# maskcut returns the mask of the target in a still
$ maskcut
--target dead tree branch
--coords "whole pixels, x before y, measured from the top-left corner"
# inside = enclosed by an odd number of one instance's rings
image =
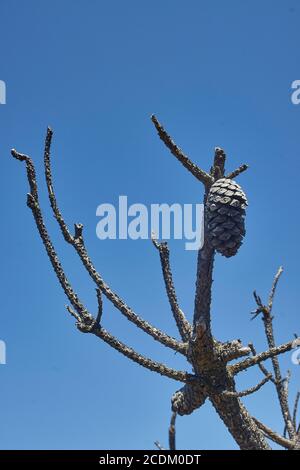
[[[226,175],[225,177],[229,179],[233,179],[242,173],[243,172],[245,171],[250,167],[246,164],[244,164],[232,172]]]
[[[182,354],[186,354],[186,346],[153,326],[148,322],[144,320],[139,316],[115,293],[111,289],[105,282],[102,277],[97,271],[89,256],[84,243],[83,234],[83,224],[75,224],[75,235],[72,236],[63,217],[58,205],[53,184],[51,166],[50,153],[53,131],[48,127],[45,142],[44,159],[45,175],[50,203],[54,216],[58,223],[65,240],[74,247],[88,273],[97,286],[112,303],[126,318],[163,345],[173,349]]]
[[[264,434],[274,442],[287,449],[292,450],[294,449],[294,443],[287,439],[281,436],[270,428],[255,418],[253,418],[253,419],[257,425],[264,433]]]
[[[274,384],[275,384],[275,380],[272,374],[268,372],[268,371],[264,365],[264,364],[260,362],[259,364],[258,362],[258,366],[262,372],[266,377],[269,377],[270,375],[270,381]],[[253,344],[251,343],[249,343],[249,347],[251,350],[253,356],[256,356],[257,354],[256,350],[255,349]]]
[[[153,233],[152,238],[153,244],[159,252],[162,270],[167,294],[173,315],[178,329],[182,339],[185,342],[189,341],[191,336],[192,328],[190,324],[187,320],[183,312],[179,307],[177,298],[174,286],[172,273],[170,265],[170,256],[168,245],[166,242],[158,242]]]
[[[28,156],[18,153],[14,148],[11,153],[14,158],[26,163],[27,175],[31,192],[27,196],[27,204],[33,214],[38,231],[45,247],[52,266],[63,289],[70,302],[80,317],[88,322],[92,322],[93,318],[87,311],[72,288],[64,272],[49,236],[44,223],[42,213],[40,208],[39,201],[35,169],[32,161]]]
[[[176,450],[176,421],[177,413],[175,412],[173,412],[171,418],[169,430],[169,449],[172,450]]]
[[[38,191],[35,170],[32,160],[28,156],[19,153],[13,149],[11,153],[14,158],[26,163],[27,173],[30,188],[31,192],[27,195],[27,205],[32,211],[37,228],[44,245],[52,266],[59,281],[74,310],[68,307],[69,312],[75,317],[78,323],[77,326],[80,331],[85,332],[92,333],[104,341],[112,347],[130,359],[148,369],[178,381],[186,382],[193,376],[185,372],[179,371],[169,368],[165,365],[144,357],[117,339],[103,328],[97,325],[97,320],[88,312],[71,286],[66,276],[46,229],[39,203]]]
[[[294,427],[293,422],[289,408],[288,399],[288,384],[289,378],[284,380],[281,373],[279,361],[277,355],[272,355],[271,357],[274,373],[276,390],[281,409],[282,414],[289,437],[293,440],[295,437],[296,432]],[[274,335],[272,311],[274,298],[280,277],[283,272],[283,268],[280,266],[274,278],[270,292],[267,306],[263,304],[261,298],[254,291],[254,296],[257,304],[257,308],[255,312],[255,315],[262,313],[262,317],[269,350],[274,349],[276,344]]]
[[[222,392],[225,395],[229,397],[231,396],[234,397],[243,397],[247,396],[256,392],[271,379],[272,375],[273,374],[268,374],[270,375],[261,380],[257,385],[243,391],[239,392],[226,391]]]
[[[167,133],[154,114],[153,116],[152,114],[151,119],[156,128],[157,131],[160,138],[169,149],[173,155],[177,158],[177,160],[181,162],[184,167],[190,172],[200,181],[206,186],[212,184],[214,180],[211,176],[200,168],[189,159],[175,143]]]
[[[260,363],[268,359],[279,355],[289,351],[293,349],[294,345],[294,341],[291,341],[270,349],[250,358],[246,359],[231,366],[229,366],[232,373],[235,375],[240,372]]]
[[[297,425],[297,415],[299,402],[300,396],[300,391],[298,391],[296,395],[293,411],[293,424],[294,428],[298,434]]]
[[[159,441],[155,441],[154,443],[157,448],[157,449],[162,451],[166,450],[160,443]]]
[[[296,433],[297,410],[299,398],[297,394],[292,417],[288,407],[288,388],[289,376],[283,379],[279,366],[278,356],[292,349],[298,339],[276,347],[273,330],[272,311],[274,297],[281,270],[275,276],[269,297],[267,306],[263,305],[260,297],[255,293],[257,306],[254,317],[262,313],[268,344],[268,350],[257,354],[252,344],[244,347],[240,340],[221,342],[214,338],[211,327],[211,303],[215,250],[206,236],[203,245],[198,254],[193,324],[189,323],[179,306],[174,286],[170,262],[170,254],[167,244],[152,240],[158,250],[167,294],[173,315],[182,340],[178,341],[152,325],[136,314],[105,282],[93,264],[85,245],[82,224],[74,224],[74,234],[69,229],[58,206],[52,179],[50,154],[53,131],[48,127],[44,150],[44,160],[45,176],[50,204],[55,218],[66,242],[73,246],[87,272],[96,285],[98,308],[96,319],[84,306],[66,276],[45,225],[40,205],[34,165],[30,157],[12,150],[13,157],[26,163],[27,175],[30,188],[27,203],[33,214],[36,226],[56,275],[71,305],[66,308],[76,320],[78,331],[94,335],[134,362],[150,370],[185,384],[172,397],[172,415],[169,430],[169,441],[170,449],[175,449],[175,428],[176,416],[189,414],[202,406],[205,401],[209,400],[241,449],[253,449],[266,450],[270,449],[266,436],[287,448],[298,448],[300,444],[300,436]],[[126,318],[146,333],[162,344],[184,355],[192,366],[194,375],[184,371],[176,370],[142,355],[116,338],[102,326],[103,309],[102,296],[103,294]],[[290,439],[278,435],[250,415],[240,399],[259,390],[267,381],[272,381],[276,388]],[[211,196],[210,189],[212,184],[225,176],[226,155],[223,149],[216,147],[212,166],[208,174],[191,161],[174,142],[164,129],[155,116],[151,117],[161,139],[182,165],[204,185],[204,203],[207,211],[207,198]],[[240,392],[236,390],[234,375],[257,364],[265,376],[256,386]],[[248,165],[242,165],[237,169],[225,177],[232,179],[246,170]],[[271,359],[274,371],[274,378],[263,364],[267,359]],[[229,366],[230,361],[249,355],[252,351],[253,356]],[[207,218],[205,214],[204,231],[208,231]]]
[[[133,361],[146,368],[161,375],[165,376],[177,381],[183,382],[187,382],[193,378],[192,374],[183,371],[179,371],[168,367],[165,364],[159,363],[143,356],[132,349],[113,336],[107,331],[103,327],[97,328],[93,331],[94,335],[103,340],[113,348],[119,352]]]

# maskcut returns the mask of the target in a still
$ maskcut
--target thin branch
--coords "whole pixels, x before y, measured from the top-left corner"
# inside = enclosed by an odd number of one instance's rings
[[[68,305],[66,305],[66,308],[67,310],[71,315],[72,316],[76,319],[78,324],[82,323],[81,322],[81,317]]]
[[[162,375],[184,383],[194,379],[193,375],[183,371],[179,371],[171,368],[162,363],[157,362],[138,353],[132,348],[126,345],[115,337],[102,327],[98,325],[96,320],[92,323],[85,323],[74,311],[71,307],[67,306],[67,309],[70,314],[77,319],[77,326],[80,331],[84,333],[91,333],[103,340],[113,348],[133,361],[146,368]]]
[[[182,354],[186,356],[187,350],[187,344],[179,342],[174,338],[166,334],[143,319],[136,314],[134,312],[117,294],[113,292],[110,288],[97,273],[94,272],[93,277],[92,275],[92,271],[88,270],[94,281],[97,279],[97,284],[103,293],[122,314],[137,326],[165,346],[169,347]],[[86,262],[85,266],[89,266],[89,259],[80,257],[85,264]],[[80,253],[83,248],[80,245],[79,249]]]
[[[295,430],[297,431],[297,414],[299,402],[300,396],[300,391],[298,391],[296,395],[293,411],[293,425]]]
[[[65,239],[69,243],[73,243],[73,237],[70,233],[66,224],[60,212],[56,199],[54,189],[52,183],[52,177],[51,166],[50,153],[53,134],[52,129],[48,126],[45,140],[44,153],[44,162],[45,176],[48,192],[51,207]]]
[[[290,438],[291,439],[295,439],[295,432],[289,407],[288,400],[288,380],[283,380],[280,368],[278,357],[275,354],[271,359],[273,367],[275,379],[275,384],[283,418]],[[273,326],[272,308],[275,294],[279,279],[284,269],[280,266],[274,278],[268,300],[268,306],[263,305],[260,297],[256,293],[255,298],[258,307],[257,311],[261,311],[266,336],[269,349],[275,348],[275,340]]]
[[[171,418],[169,429],[169,449],[172,450],[176,450],[176,421],[177,413],[175,412],[173,412]]]
[[[87,321],[92,322],[93,318],[86,309],[79,299],[77,295],[72,288],[64,272],[61,264],[51,241],[44,223],[42,214],[39,203],[38,193],[35,170],[32,160],[28,156],[19,153],[15,150],[12,150],[12,156],[17,159],[26,163],[27,175],[31,191],[27,196],[27,205],[32,211],[37,228],[44,245],[53,268],[60,283],[64,291],[70,302],[79,315]]]
[[[276,290],[278,283],[280,277],[283,272],[283,270],[282,266],[280,266],[274,278],[271,290],[269,296],[269,301],[268,305],[269,309],[269,313],[271,314],[273,305],[274,298]]]
[[[174,380],[182,382],[186,382],[192,379],[193,375],[188,373],[184,371],[180,371],[170,368],[163,364],[152,360],[136,352],[131,348],[127,346],[119,340],[113,336],[107,331],[103,327],[97,327],[91,332],[122,354],[133,361],[146,368],[161,375],[168,377]]]
[[[291,372],[292,371],[288,370],[285,378],[283,380],[282,378],[282,383],[284,390],[286,394],[287,399],[288,399],[289,391],[289,387],[291,376]]]
[[[160,443],[159,441],[155,441],[154,443],[157,448],[162,451],[166,450]]]
[[[243,172],[247,170],[250,167],[246,164],[244,164],[242,165],[232,172],[231,172],[225,176],[228,179],[233,179],[239,175]]]
[[[267,377],[271,375],[270,380],[273,384],[275,384],[275,380],[272,374],[268,372],[268,371],[265,366],[261,363],[258,363],[258,366],[264,375]],[[253,356],[256,356],[257,354],[257,353],[253,344],[251,343],[249,343],[249,347],[251,351]]]
[[[100,325],[100,324],[103,312],[103,304],[101,290],[97,288],[96,290],[98,305],[98,313],[96,319],[96,323],[99,327]]]
[[[73,246],[77,252],[85,268],[97,286],[103,293],[126,318],[162,344],[173,349],[182,354],[186,355],[186,346],[158,329],[140,317],[130,308],[126,304],[119,296],[110,289],[96,269],[89,256],[83,240],[83,224],[75,224],[75,237],[71,235],[57,204],[52,177],[50,154],[50,148],[53,134],[52,130],[48,127],[45,143],[44,159],[45,171],[45,175],[50,203],[53,211],[54,216],[59,225],[65,240]]]
[[[200,168],[189,159],[175,143],[167,133],[163,127],[157,119],[155,115],[151,115],[151,119],[155,126],[157,131],[160,138],[169,149],[174,156],[179,160],[186,169],[190,172],[200,181],[206,186],[210,186],[214,181],[211,175],[210,175]]]
[[[273,374],[269,374],[269,376],[268,376],[263,379],[255,386],[240,392],[226,391],[222,392],[222,394],[227,396],[230,397],[244,397],[251,394],[256,392],[257,391],[271,379],[272,375]]]
[[[37,200],[38,200],[38,193],[36,179],[36,174],[33,162],[30,157],[24,154],[17,152],[15,148],[11,150],[11,155],[16,159],[22,162],[25,162],[26,164],[27,177],[29,184],[30,188],[30,192],[33,198]]]
[[[274,442],[280,445],[285,448],[290,450],[294,449],[294,443],[288,439],[285,438],[281,436],[270,428],[255,418],[254,417],[252,418],[256,424],[265,434],[268,437]]]
[[[294,348],[294,340],[276,347],[270,349],[250,358],[245,359],[245,360],[231,366],[229,366],[230,371],[235,375],[240,372],[264,361],[289,351]]]
[[[163,242],[159,243],[155,238],[154,234],[152,234],[152,240],[153,244],[159,252],[162,270],[167,294],[173,315],[178,329],[183,341],[186,342],[191,338],[192,328],[181,309],[179,307],[174,285],[172,273],[170,265],[169,249],[167,243]]]

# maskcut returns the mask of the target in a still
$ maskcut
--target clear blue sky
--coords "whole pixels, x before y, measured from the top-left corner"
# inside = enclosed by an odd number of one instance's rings
[[[299,330],[299,150],[300,107],[291,103],[291,82],[300,78],[299,30],[300,4],[294,0],[213,1],[141,0],[37,1],[1,0],[1,57],[0,78],[7,84],[7,104],[0,106],[1,137],[0,142],[2,186],[1,209],[1,297],[0,338],[7,342],[7,365],[0,365],[0,448],[136,449],[153,448],[156,439],[166,446],[171,394],[181,385],[136,366],[94,337],[79,333],[63,307],[67,302],[53,273],[35,229],[31,213],[26,207],[27,184],[24,166],[9,157],[12,146],[31,155],[37,166],[41,191],[46,191],[42,175],[42,151],[46,125],[54,128],[53,161],[57,195],[68,223],[81,222],[85,224],[86,242],[98,268],[108,282],[142,316],[171,334],[176,333],[164,291],[158,255],[149,241],[99,241],[96,237],[96,207],[103,202],[116,202],[119,195],[126,194],[131,203],[194,203],[202,201],[202,187],[169,154],[157,137],[149,118],[154,112],[190,157],[207,170],[210,166],[214,146],[222,146],[228,154],[228,170],[246,162],[252,167],[238,179],[249,197],[246,242],[233,260],[217,257],[214,277],[213,324],[215,336],[221,340],[240,338],[246,343],[253,340],[258,350],[265,348],[261,320],[249,322],[253,288],[266,295],[277,267],[282,263],[285,268],[274,309],[277,340],[283,343]],[[235,444],[209,403],[191,416],[178,419],[177,432],[178,448],[237,448]],[[144,353],[175,367],[184,368],[183,360],[145,336],[105,302],[104,325],[120,338]],[[175,280],[181,307],[192,318],[196,260],[196,252],[186,252],[182,241],[170,242]],[[94,287],[69,246],[64,244],[43,195],[42,200],[50,230],[69,277],[90,309],[96,310]],[[282,431],[282,422],[271,384],[244,401],[253,414],[277,430]],[[283,361],[283,370],[292,369],[291,399],[299,382],[299,370],[287,356]],[[253,370],[237,379],[239,390],[253,385],[262,377]]]

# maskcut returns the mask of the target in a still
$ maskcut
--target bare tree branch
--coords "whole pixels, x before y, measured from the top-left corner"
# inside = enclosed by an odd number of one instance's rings
[[[226,362],[226,363],[239,358],[250,355],[251,349],[248,344],[248,346],[243,346],[241,340],[237,339],[239,340],[235,340],[227,342],[222,344],[222,349],[221,354],[222,360]]]
[[[205,324],[206,335],[210,335],[211,327],[210,309],[211,301],[212,276],[215,252],[215,251],[210,245],[207,239],[205,239],[203,247],[198,253],[197,270],[196,291],[195,295],[194,318],[194,329],[197,323],[201,323]]]
[[[226,391],[222,392],[222,394],[223,394],[230,397],[244,397],[251,394],[256,392],[257,391],[271,379],[272,375],[273,374],[268,374],[270,375],[261,380],[257,385],[245,390],[240,392]]]
[[[56,253],[45,226],[39,203],[38,193],[34,166],[32,161],[28,156],[19,153],[13,149],[11,153],[13,157],[26,163],[27,173],[29,183],[31,191],[27,196],[27,205],[32,211],[38,231],[45,247],[52,266],[63,289],[70,302],[79,315],[81,317],[91,322],[93,318],[80,301],[77,295],[73,290],[64,272],[58,257]]]
[[[175,339],[166,334],[143,319],[133,312],[117,294],[113,292],[105,282],[100,278],[98,278],[98,282],[97,284],[104,294],[120,312],[124,314],[128,319],[141,329],[147,333],[162,344],[186,356],[187,349],[187,345],[183,343],[179,342]],[[95,274],[95,278],[97,277]]]
[[[173,412],[171,418],[169,430],[169,449],[172,450],[176,450],[176,421],[177,413],[175,412]]]
[[[104,329],[98,326],[96,321],[83,305],[72,288],[64,272],[61,264],[51,241],[44,223],[42,214],[39,203],[35,172],[33,162],[28,156],[21,154],[12,149],[12,156],[18,160],[26,162],[27,171],[31,192],[28,196],[27,203],[33,214],[38,231],[46,249],[49,258],[58,279],[65,293],[76,312],[67,306],[68,311],[77,319],[79,331],[93,333],[112,347],[127,357],[146,368],[168,377],[185,383],[193,375],[181,371],[177,371],[166,366],[164,364],[158,363],[137,353],[131,348],[122,343]]]
[[[161,363],[159,363],[143,356],[132,349],[113,336],[103,328],[96,328],[93,332],[96,336],[103,340],[108,344],[119,352],[133,361],[152,371],[177,381],[184,382],[191,380],[193,376],[184,371],[178,371],[174,369],[168,367]]]
[[[179,160],[186,169],[190,172],[200,181],[206,186],[210,186],[215,180],[207,173],[200,168],[189,159],[175,143],[167,133],[154,114],[153,116],[152,114],[151,119],[155,126],[157,131],[160,138],[165,144],[169,149],[174,156]]]
[[[110,289],[96,269],[89,256],[83,240],[83,224],[75,224],[75,236],[71,235],[57,204],[52,178],[50,154],[50,148],[53,134],[52,130],[48,127],[45,143],[44,160],[46,181],[47,185],[49,198],[55,219],[57,220],[65,240],[74,247],[87,271],[97,286],[101,289],[103,293],[126,318],[162,344],[173,349],[182,354],[186,355],[186,346],[158,329],[140,317],[115,293]]]
[[[294,428],[296,431],[297,433],[297,414],[299,402],[300,396],[300,391],[298,391],[296,395],[293,411],[293,424]]]
[[[53,133],[52,129],[48,126],[45,140],[44,153],[44,162],[45,176],[48,192],[50,203],[55,217],[60,227],[62,233],[65,239],[69,243],[73,243],[73,237],[70,233],[57,204],[56,198],[52,182],[52,176],[50,156],[51,145],[52,141]]]
[[[262,362],[268,359],[284,353],[290,351],[294,346],[294,340],[276,347],[270,349],[250,358],[248,358],[229,367],[230,371],[235,375],[240,372],[246,369]]]
[[[214,179],[214,181],[218,180],[224,176],[225,168],[226,155],[223,149],[219,147],[215,147],[215,152],[214,157],[213,166],[211,167],[210,174]]]
[[[283,380],[279,369],[280,381],[273,377],[261,363],[269,358],[274,362],[278,355],[290,350],[295,346],[295,340],[277,347],[269,339],[269,349],[257,355],[254,348],[244,347],[238,339],[223,344],[212,336],[210,312],[211,302],[212,274],[215,251],[206,237],[202,248],[198,254],[193,330],[179,307],[174,287],[167,244],[153,242],[159,251],[166,289],[173,314],[183,341],[180,342],[154,327],[137,315],[104,281],[93,265],[85,246],[82,224],[75,224],[74,235],[69,229],[58,207],[52,181],[50,151],[53,132],[48,128],[45,142],[44,159],[46,181],[51,208],[66,241],[74,247],[87,271],[97,286],[98,312],[96,319],[91,315],[80,301],[66,277],[45,226],[39,203],[34,166],[30,158],[13,150],[11,155],[20,160],[26,162],[27,174],[31,192],[28,196],[27,204],[31,209],[39,232],[55,272],[72,306],[67,308],[76,320],[80,332],[93,334],[129,359],[150,370],[185,384],[172,398],[172,416],[169,431],[170,448],[175,450],[175,425],[176,415],[189,414],[202,405],[208,398],[238,444],[241,449],[271,449],[264,435],[270,436],[264,427],[262,431],[239,398],[259,390],[268,380],[272,380],[281,391],[282,397],[287,399],[288,378]],[[128,319],[159,342],[183,354],[191,364],[195,375],[173,369],[140,354],[104,329],[101,323],[103,306],[102,301],[102,293]],[[226,156],[223,149],[216,147],[213,165],[209,174],[199,168],[180,150],[155,117],[151,117],[160,137],[173,154],[205,187],[204,203],[206,203],[210,187],[215,180],[224,177]],[[241,392],[236,391],[234,375],[258,363],[265,376],[258,385]],[[271,315],[273,300],[280,273],[272,286],[268,307],[264,306],[256,293],[258,308],[255,314],[262,313],[267,322]],[[248,355],[251,351],[254,356],[231,366],[227,365],[229,361]],[[244,171],[246,166],[242,166],[227,176],[233,177]],[[298,447],[297,438],[283,441],[292,442],[293,448]],[[287,424],[290,416],[285,415]]]
[[[192,330],[192,328],[181,309],[179,307],[174,285],[172,273],[170,265],[169,253],[169,249],[167,243],[163,242],[159,243],[155,238],[155,234],[152,234],[152,240],[153,244],[159,252],[163,275],[164,280],[167,294],[173,315],[178,329],[183,341],[186,342],[190,339]]]
[[[81,318],[76,311],[75,311],[68,305],[66,305],[66,308],[67,310],[71,315],[72,316],[76,319],[78,324],[80,324],[82,320],[81,319]]]
[[[290,438],[291,439],[295,439],[295,429],[294,429],[291,415],[288,403],[288,380],[287,382],[283,380],[277,355],[273,355],[271,359],[273,367],[275,379],[275,384],[283,418]],[[255,292],[254,296],[257,304],[258,305],[257,312],[261,312],[266,336],[269,349],[275,348],[275,341],[273,327],[273,323],[272,310],[274,298],[279,279],[284,269],[280,266],[274,278],[268,300],[268,306],[263,305],[260,297]]]
[[[128,358],[142,366],[152,371],[177,381],[186,383],[196,378],[193,375],[183,371],[179,371],[171,368],[162,363],[157,362],[138,353],[132,348],[126,345],[122,342],[112,335],[94,320],[92,323],[85,323],[74,311],[71,307],[67,306],[68,311],[77,321],[77,326],[80,331],[84,333],[89,333],[93,334],[104,341],[116,350]]]
[[[244,164],[242,165],[232,172],[226,175],[225,177],[229,179],[233,179],[243,172],[247,170],[250,167],[246,164]]]
[[[290,450],[294,449],[294,443],[288,439],[285,438],[281,436],[270,428],[255,418],[253,416],[253,419],[257,425],[265,434],[268,437],[274,442],[280,445],[285,448]]]
[[[274,385],[275,383],[275,381],[272,374],[268,372],[268,371],[265,366],[261,363],[258,363],[258,366],[264,375],[267,377],[271,375],[270,380]],[[253,344],[251,343],[249,343],[249,347],[251,350],[253,356],[256,356],[257,354],[257,353]]]
[[[195,298],[194,305],[194,316],[193,320],[194,330],[197,328],[197,324],[202,324],[201,328],[205,330],[205,336],[211,340],[211,324],[210,311],[211,301],[212,277],[215,253],[214,249],[209,242],[208,237],[204,237],[204,243],[202,248],[198,251]],[[226,155],[223,149],[216,147],[215,150],[214,161],[210,173],[214,181],[224,176]],[[204,206],[206,203],[209,191],[209,186],[206,185],[204,197]],[[205,222],[205,230],[206,228],[206,220]]]
[[[98,305],[98,313],[96,319],[96,325],[100,326],[100,324],[103,312],[103,304],[101,291],[98,287],[96,290]]]
[[[268,305],[269,309],[269,313],[271,314],[273,305],[274,298],[276,290],[278,283],[280,277],[283,272],[283,270],[282,266],[280,266],[274,278],[271,290],[269,296],[269,301]]]
[[[155,441],[154,443],[157,448],[162,451],[166,450],[160,443],[159,441]]]

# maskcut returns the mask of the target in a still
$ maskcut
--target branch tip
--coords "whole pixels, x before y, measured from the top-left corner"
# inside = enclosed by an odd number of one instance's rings
[[[152,121],[155,126],[159,136],[166,146],[181,164],[200,181],[207,187],[211,186],[214,182],[214,178],[203,170],[190,160],[176,144],[168,134],[164,128],[158,120],[154,114],[150,117]]]

